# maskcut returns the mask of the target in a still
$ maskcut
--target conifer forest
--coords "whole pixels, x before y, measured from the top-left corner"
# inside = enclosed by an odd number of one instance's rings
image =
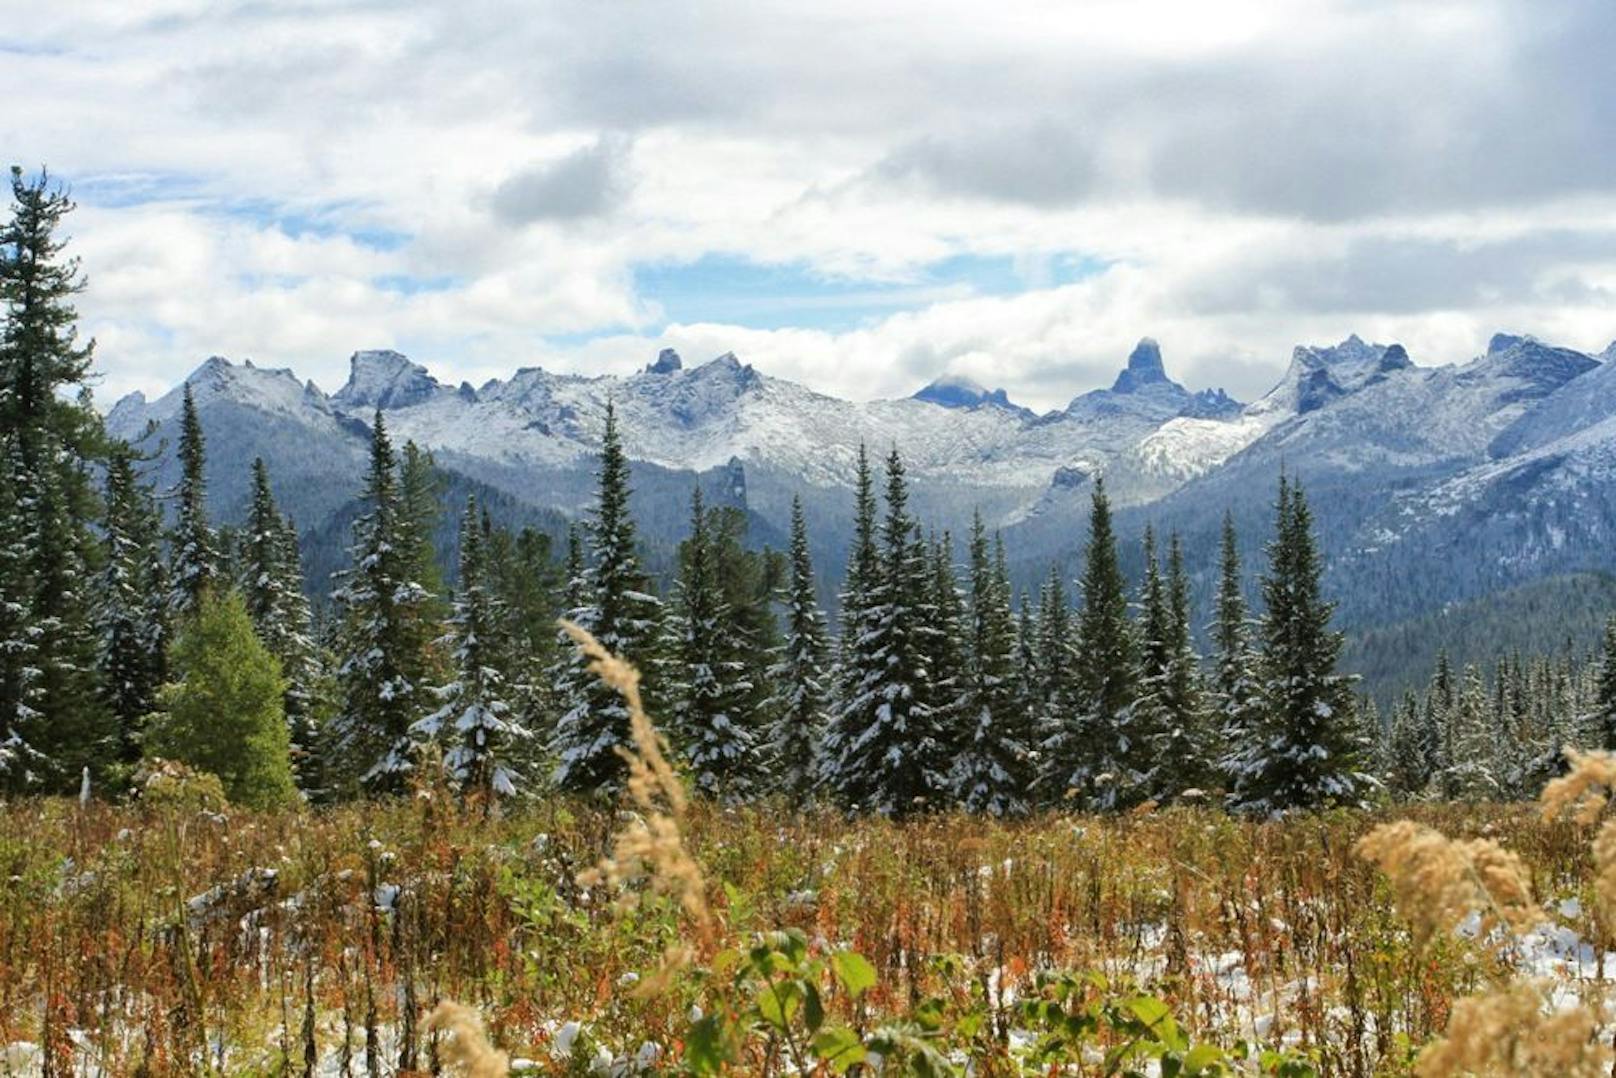
[[[209,430],[187,384],[176,427],[114,437],[91,396],[102,357],[76,326],[85,273],[67,238],[74,202],[51,175],[13,170],[0,257],[0,1075],[833,1074],[1004,1075],[1612,1074],[1616,835],[1604,812],[1616,767],[1616,608],[1599,645],[1436,662],[1380,700],[1346,672],[1311,484],[1281,468],[1268,475],[1261,535],[1224,513],[1214,548],[1168,527],[1121,530],[1102,474],[1090,485],[1073,559],[1029,572],[980,510],[961,535],[927,518],[896,440],[858,448],[846,556],[815,548],[806,501],[795,499],[786,534],[759,538],[750,514],[691,485],[671,557],[647,558],[622,414],[607,400],[587,511],[559,526],[515,522],[484,489],[453,482],[430,448],[396,435],[380,405],[363,433],[365,468],[337,572],[319,577],[267,460],[250,463],[246,514],[227,520],[209,500]],[[161,453],[178,460],[177,484],[154,479]],[[1217,567],[1199,586],[1187,564]]]

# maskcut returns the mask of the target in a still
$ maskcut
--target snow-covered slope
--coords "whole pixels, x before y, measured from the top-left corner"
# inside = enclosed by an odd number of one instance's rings
[[[661,545],[677,539],[691,482],[719,483],[752,512],[762,534],[783,531],[792,494],[807,498],[815,541],[834,570],[849,526],[851,481],[860,444],[876,458],[899,445],[927,521],[960,530],[978,506],[1028,566],[1077,549],[1094,477],[1104,474],[1125,534],[1149,521],[1184,532],[1187,551],[1213,550],[1222,513],[1230,509],[1250,545],[1265,533],[1274,479],[1282,468],[1307,483],[1348,619],[1466,595],[1543,571],[1616,566],[1616,343],[1600,359],[1523,336],[1498,334],[1483,355],[1460,365],[1417,367],[1403,347],[1350,337],[1332,347],[1299,346],[1274,390],[1245,408],[1218,391],[1192,392],[1170,379],[1155,341],[1142,339],[1110,387],[1078,395],[1066,408],[1040,416],[967,379],[945,376],[907,399],[852,403],[770,376],[729,353],[691,367],[669,349],[632,375],[587,377],[528,368],[478,387],[442,385],[428,370],[395,351],[357,352],[346,385],[329,396],[287,372],[211,358],[189,378],[208,436],[215,509],[228,520],[245,502],[247,464],[261,454],[300,520],[315,527],[357,491],[371,416],[380,409],[398,441],[415,440],[448,466],[532,506],[575,514],[588,503],[607,401],[614,402],[635,475],[648,540]],[[171,484],[177,389],[154,401],[132,394],[108,414],[112,433],[133,438],[155,423],[167,445],[158,479]],[[1486,546],[1489,568],[1455,572],[1465,542]]]

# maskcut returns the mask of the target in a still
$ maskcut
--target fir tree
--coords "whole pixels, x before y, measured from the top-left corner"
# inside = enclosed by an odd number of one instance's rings
[[[1449,742],[1452,747],[1448,773],[1442,776],[1442,787],[1450,798],[1470,801],[1495,799],[1501,789],[1497,777],[1497,749],[1487,716],[1487,702],[1485,688],[1480,675],[1473,665],[1465,668],[1449,717]]]
[[[1334,670],[1343,639],[1329,628],[1333,606],[1320,596],[1321,564],[1313,537],[1311,514],[1302,490],[1282,475],[1276,507],[1276,535],[1269,548],[1270,568],[1263,580],[1265,611],[1262,629],[1263,713],[1240,749],[1234,774],[1233,805],[1242,811],[1268,816],[1303,809],[1362,803],[1374,780],[1360,768],[1362,747],[1354,726],[1348,681]]]
[[[952,536],[946,532],[929,544],[927,560],[928,584],[920,621],[923,661],[931,676],[920,689],[930,714],[930,723],[940,741],[943,755],[956,764],[973,726],[968,694],[968,643],[966,627],[967,609],[955,571]],[[957,775],[950,774],[949,797],[958,789]]]
[[[844,775],[840,770],[854,743],[867,731],[864,687],[881,676],[882,661],[877,649],[879,556],[876,544],[876,496],[866,448],[861,443],[857,456],[854,495],[853,537],[841,597],[841,625],[835,681],[834,715],[821,745],[820,764],[822,783],[847,803],[853,803],[863,791],[862,782]]]
[[[219,777],[230,802],[258,810],[283,806],[296,798],[290,763],[289,737],[281,707],[283,689],[277,661],[258,640],[239,594],[230,589],[222,594],[204,591],[200,605],[183,627],[173,647],[172,663],[181,680],[163,689],[163,710],[148,733],[148,755],[176,760]]]
[[[1394,710],[1387,739],[1389,746],[1387,765],[1384,777],[1390,790],[1404,799],[1418,797],[1429,787],[1432,777],[1424,744],[1424,717],[1415,694],[1409,690]]]
[[[0,792],[16,794],[33,790],[48,779],[50,763],[38,746],[42,738],[37,659],[37,638],[32,629],[32,561],[28,543],[30,513],[19,477],[21,461],[15,433],[11,431],[0,444]]]
[[[1251,642],[1249,614],[1244,595],[1237,541],[1232,515],[1226,511],[1223,524],[1220,561],[1220,574],[1213,631],[1216,659],[1213,687],[1220,750],[1219,770],[1225,786],[1232,784],[1232,771],[1238,764],[1238,756],[1231,757],[1231,751],[1238,754],[1254,735],[1260,706],[1256,656]]]
[[[1030,752],[1031,731],[1016,680],[1017,634],[1010,603],[1010,589],[1002,541],[996,537],[991,555],[980,512],[974,514],[969,549],[970,599],[968,613],[968,644],[964,678],[965,739],[956,767],[956,800],[966,811],[1002,817],[1023,815],[1031,809],[1029,794],[1033,776]]]
[[[1591,724],[1593,747],[1607,752],[1616,751],[1616,616],[1606,621],[1596,688],[1595,705]]]
[[[1154,697],[1157,711],[1155,740],[1152,747],[1156,757],[1152,796],[1159,800],[1171,800],[1195,791],[1202,792],[1213,779],[1219,754],[1203,696],[1199,656],[1195,653],[1190,632],[1189,589],[1180,540],[1176,533],[1170,539],[1169,546],[1161,678]]]
[[[0,587],[18,614],[26,643],[12,637],[0,643],[11,654],[2,681],[7,763],[0,765],[26,784],[76,788],[82,768],[98,771],[117,757],[117,727],[105,705],[96,667],[98,645],[93,618],[92,576],[99,551],[91,527],[100,515],[90,476],[107,451],[100,420],[90,403],[87,377],[94,343],[79,344],[72,297],[85,287],[76,259],[63,257],[65,242],[56,233],[73,202],[43,174],[33,181],[12,169],[12,217],[0,230],[0,303],[5,310],[0,332],[0,428],[10,435],[9,541],[19,541],[23,564],[6,570],[13,580]]]
[[[171,606],[177,616],[182,618],[196,612],[202,595],[216,579],[219,558],[217,539],[208,523],[206,505],[205,438],[189,383],[183,389],[181,428],[177,450],[182,478],[174,492],[177,504],[175,525],[171,537]]]
[[[613,405],[608,401],[603,435],[598,498],[589,530],[592,554],[585,599],[576,609],[576,621],[611,652],[646,670],[652,650],[660,607],[639,560],[637,536],[629,508],[631,491],[628,461],[622,447]],[[563,788],[588,793],[611,794],[620,787],[625,766],[617,750],[629,742],[629,719],[619,695],[583,670],[582,655],[571,651],[575,671],[566,679],[573,689],[556,729],[553,748],[558,760],[554,781]]]
[[[855,655],[867,673],[839,715],[832,776],[843,801],[892,817],[943,806],[948,799],[950,763],[944,734],[936,725],[923,688],[933,673],[926,668],[922,624],[928,597],[928,576],[924,544],[908,508],[908,492],[901,458],[895,448],[888,457],[885,513],[873,588],[868,589]]]
[[[141,738],[146,716],[156,708],[157,694],[166,677],[167,609],[152,602],[151,595],[161,590],[160,515],[153,498],[136,477],[134,452],[125,444],[113,447],[105,481],[103,529],[105,553],[97,588],[96,619],[100,645],[98,657],[104,701],[118,727],[118,761],[129,767],[141,758]]]
[[[339,679],[341,705],[333,724],[337,750],[356,773],[359,783],[372,793],[401,794],[416,762],[412,728],[419,715],[427,675],[423,611],[429,598],[422,584],[411,578],[402,533],[402,512],[394,452],[379,408],[373,426],[369,469],[363,499],[366,511],[355,523],[351,568],[344,573],[333,597],[341,611]]]
[[[1081,742],[1087,747],[1067,782],[1091,807],[1104,809],[1120,807],[1133,792],[1128,784],[1129,761],[1136,757],[1132,736],[1125,723],[1137,694],[1135,643],[1127,615],[1126,585],[1118,561],[1109,503],[1102,480],[1096,480],[1092,501],[1087,560],[1082,581],[1082,607],[1077,630],[1077,705],[1081,709],[1078,724]]]
[[[1139,602],[1137,696],[1124,714],[1121,728],[1127,747],[1122,757],[1123,767],[1116,784],[1120,800],[1129,803],[1155,797],[1166,779],[1165,772],[1174,762],[1160,751],[1171,724],[1166,697],[1170,649],[1168,597],[1157,554],[1153,528],[1147,525],[1143,541],[1144,576],[1140,588]]]
[[[740,638],[721,579],[714,518],[706,509],[699,486],[692,493],[690,534],[679,550],[679,572],[669,616],[667,656],[671,659],[668,687],[674,701],[674,729],[692,773],[694,787],[705,795],[734,802],[753,796],[760,776],[759,733],[746,710],[753,685],[747,678],[744,641]]]
[[[469,497],[460,528],[459,585],[449,632],[456,668],[455,680],[436,690],[443,706],[417,723],[413,732],[423,739],[447,741],[444,768],[464,798],[480,798],[487,807],[516,793],[520,775],[511,760],[511,747],[527,737],[506,697],[501,605],[490,583],[483,528],[475,497]]]
[[[241,541],[240,586],[248,613],[261,640],[280,663],[285,684],[283,711],[287,722],[298,786],[309,794],[322,790],[314,708],[316,683],[320,675],[317,651],[313,638],[311,612],[304,592],[295,529],[276,507],[266,465],[260,457],[252,465],[252,498]]]
[[[1040,745],[1042,765],[1037,776],[1041,802],[1054,803],[1077,794],[1072,778],[1083,765],[1092,747],[1086,741],[1078,693],[1076,643],[1072,633],[1071,615],[1059,566],[1053,566],[1039,594],[1035,619],[1031,619],[1028,641],[1034,658],[1030,707],[1034,726],[1034,735]]]
[[[793,497],[789,553],[790,576],[785,598],[785,639],[770,675],[777,694],[774,725],[768,740],[774,776],[772,786],[783,795],[799,800],[809,795],[818,782],[817,765],[820,740],[828,720],[829,695],[828,666],[829,647],[825,619],[817,601],[805,519],[800,497]]]

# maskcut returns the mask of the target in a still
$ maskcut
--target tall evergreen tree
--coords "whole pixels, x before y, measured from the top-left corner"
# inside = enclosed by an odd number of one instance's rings
[[[50,762],[40,747],[43,738],[36,637],[32,629],[33,590],[31,553],[28,542],[31,515],[18,474],[23,466],[15,432],[7,432],[0,444],[0,792],[16,794],[36,789],[49,778]]]
[[[367,791],[384,794],[402,793],[416,762],[412,728],[420,713],[428,673],[422,610],[430,599],[424,587],[409,575],[410,566],[402,534],[402,511],[395,454],[379,408],[374,417],[369,467],[363,499],[366,510],[354,525],[353,567],[342,574],[334,598],[341,612],[338,677],[341,698],[340,709],[332,724],[337,749]]]
[[[705,506],[699,486],[692,493],[690,535],[680,548],[678,577],[670,610],[667,654],[672,658],[668,688],[674,700],[674,725],[698,791],[713,797],[738,802],[754,795],[760,777],[760,738],[747,713],[747,701],[753,686],[747,679],[744,648],[720,579],[719,553],[714,532],[715,521]]]
[[[588,574],[586,602],[576,608],[576,620],[609,651],[646,669],[652,653],[661,603],[651,594],[649,579],[640,564],[635,526],[629,510],[630,474],[611,401],[606,407],[598,498],[589,530],[593,562]],[[625,764],[616,749],[629,743],[629,717],[619,695],[582,670],[583,657],[573,650],[574,673],[567,679],[574,689],[557,724],[553,747],[558,761],[555,780],[560,787],[576,791],[609,794],[620,788]]]
[[[800,497],[793,498],[789,552],[790,576],[785,596],[785,638],[770,674],[776,694],[774,726],[768,739],[776,791],[799,801],[811,793],[818,782],[817,760],[822,736],[828,720],[830,690],[828,665],[829,647],[825,619],[817,600],[806,523]]]
[[[1027,616],[1025,647],[1031,654],[1031,696],[1029,705],[1040,763],[1036,780],[1039,802],[1053,803],[1078,795],[1071,779],[1089,753],[1078,694],[1076,641],[1072,630],[1071,613],[1059,565],[1054,564],[1039,591],[1035,614]]]
[[[1219,773],[1225,787],[1232,785],[1232,770],[1238,765],[1238,757],[1230,757],[1231,751],[1238,754],[1253,736],[1260,706],[1256,655],[1251,641],[1249,613],[1244,594],[1236,534],[1231,513],[1225,512],[1220,557],[1220,573],[1213,633],[1216,657],[1213,685],[1219,746]]]
[[[218,573],[219,553],[217,539],[208,522],[206,506],[205,439],[190,384],[183,388],[181,425],[177,454],[181,467],[181,479],[174,492],[177,503],[175,524],[171,536],[171,605],[176,615],[183,618],[195,612],[203,593],[213,584]]]
[[[1081,586],[1082,608],[1078,621],[1076,667],[1079,741],[1086,749],[1076,760],[1067,783],[1091,807],[1105,809],[1120,807],[1133,793],[1127,781],[1130,760],[1134,758],[1133,733],[1124,725],[1136,697],[1136,645],[1127,614],[1126,584],[1119,565],[1109,503],[1102,480],[1097,479],[1092,498],[1087,560]]]
[[[1157,759],[1151,795],[1160,800],[1172,800],[1191,791],[1203,791],[1213,781],[1219,757],[1214,728],[1207,711],[1201,682],[1200,659],[1193,646],[1190,627],[1189,588],[1180,539],[1176,533],[1169,539],[1162,677],[1155,694],[1157,724],[1153,750]]]
[[[295,529],[276,507],[266,464],[258,457],[252,465],[252,497],[241,540],[239,580],[246,607],[260,639],[280,663],[285,687],[283,706],[299,788],[311,794],[322,788],[314,711],[316,686],[320,673],[309,604],[304,593]]]
[[[928,602],[929,578],[925,546],[908,508],[908,490],[901,458],[895,447],[887,461],[886,510],[881,528],[879,554],[855,652],[868,672],[839,714],[832,775],[844,802],[894,817],[943,806],[948,800],[950,761],[944,732],[938,728],[923,688],[933,674],[926,666],[922,623]]]
[[[1408,691],[1394,710],[1387,738],[1389,745],[1384,779],[1392,792],[1405,799],[1418,797],[1429,787],[1432,778],[1423,744],[1424,719],[1414,692]]]
[[[118,760],[128,766],[140,761],[142,733],[147,715],[156,708],[158,691],[166,677],[166,649],[168,641],[166,606],[151,602],[164,584],[160,546],[161,517],[154,499],[136,476],[134,451],[122,442],[112,448],[105,480],[103,529],[104,557],[96,594],[96,620],[100,645],[98,657],[104,700],[118,727]]]
[[[857,456],[854,492],[853,536],[841,597],[841,631],[838,646],[833,717],[822,741],[819,765],[823,784],[841,798],[856,798],[863,790],[840,770],[854,742],[866,732],[865,686],[881,676],[882,660],[877,648],[879,555],[876,543],[877,506],[872,474],[865,445],[860,445]]]
[[[1593,747],[1606,751],[1616,751],[1616,615],[1606,621],[1596,687],[1595,704],[1592,723]]]
[[[1497,775],[1497,747],[1487,716],[1487,698],[1481,675],[1474,666],[1467,666],[1460,680],[1453,706],[1449,712],[1451,754],[1448,773],[1441,777],[1443,789],[1450,798],[1473,801],[1495,799],[1501,790]]]
[[[13,638],[0,644],[17,658],[3,675],[4,721],[12,723],[6,754],[12,775],[62,790],[76,787],[83,767],[97,771],[117,758],[118,734],[99,683],[91,585],[99,550],[91,527],[100,515],[91,476],[107,448],[99,417],[90,404],[87,377],[94,343],[79,344],[72,297],[85,287],[76,259],[62,257],[66,242],[56,232],[74,203],[42,173],[31,181],[12,168],[12,215],[0,230],[0,427],[10,435],[10,503],[1,512],[15,527],[8,537],[20,541],[24,564],[12,567],[13,580],[0,589],[24,605],[26,645]]]
[[[946,532],[928,544],[926,593],[921,612],[920,625],[922,658],[931,677],[920,688],[944,757],[957,765],[958,757],[971,733],[972,719],[969,700],[967,617],[966,603],[956,576],[952,536]],[[957,779],[951,771],[948,797],[952,798],[957,788]]]
[[[460,528],[459,583],[449,635],[456,668],[454,680],[436,690],[442,706],[418,722],[413,732],[423,739],[445,741],[444,769],[464,797],[484,799],[485,807],[516,793],[522,777],[513,764],[511,748],[527,736],[506,696],[506,680],[502,669],[507,663],[502,630],[503,611],[491,583],[481,516],[474,496],[469,497]]]
[[[1362,804],[1374,781],[1361,766],[1363,747],[1356,733],[1348,681],[1335,670],[1343,639],[1329,628],[1333,607],[1319,592],[1322,567],[1312,531],[1312,519],[1303,490],[1282,475],[1276,506],[1276,535],[1269,548],[1270,568],[1263,580],[1265,611],[1262,630],[1263,714],[1238,754],[1232,802],[1238,809],[1263,816],[1333,805]]]
[[[980,512],[974,515],[968,552],[970,581],[967,658],[964,671],[965,739],[956,767],[956,800],[967,812],[1016,817],[1030,811],[1033,774],[1031,751],[1032,732],[1017,683],[1017,632],[1010,604],[1010,587],[1002,542],[996,536],[991,555]]]

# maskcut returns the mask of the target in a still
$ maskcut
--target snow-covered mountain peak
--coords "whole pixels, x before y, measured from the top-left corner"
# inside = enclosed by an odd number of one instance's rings
[[[646,373],[659,375],[672,373],[680,371],[683,365],[682,360],[678,352],[671,348],[664,348],[659,353],[656,360],[647,366],[645,370]]]
[[[1290,365],[1276,387],[1251,407],[1254,413],[1287,412],[1300,415],[1315,411],[1333,401],[1384,380],[1395,372],[1414,369],[1414,364],[1401,344],[1384,345],[1364,342],[1358,335],[1353,334],[1335,346],[1298,345],[1294,348]]]
[[[1583,353],[1570,349],[1545,344],[1530,335],[1518,336],[1499,333],[1490,340],[1487,354],[1463,369],[1460,376],[1470,379],[1508,379],[1520,383],[1505,399],[1517,400],[1546,396],[1568,382],[1598,366],[1599,361]]]
[[[1021,414],[1031,414],[1028,410],[1010,401],[1004,388],[989,390],[978,382],[966,375],[951,374],[940,377],[912,395],[912,399],[931,403],[945,408],[972,409],[987,405],[993,406]]]
[[[414,363],[401,353],[391,350],[364,350],[353,353],[350,360],[350,375],[348,381],[331,399],[347,409],[404,407],[420,403],[451,390],[443,386],[423,367]]]
[[[1113,393],[1132,394],[1145,386],[1161,384],[1174,385],[1166,375],[1159,345],[1154,338],[1142,337],[1128,359],[1126,367],[1119,374],[1111,389]]]

